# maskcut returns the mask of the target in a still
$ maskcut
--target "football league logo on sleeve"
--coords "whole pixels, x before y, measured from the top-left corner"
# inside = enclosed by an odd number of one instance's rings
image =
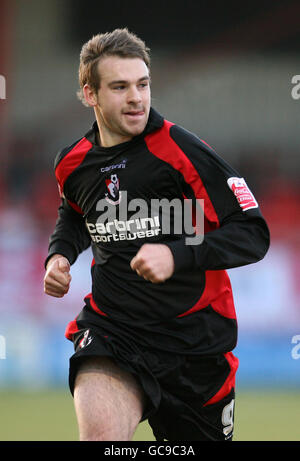
[[[228,185],[236,197],[239,204],[243,211],[246,211],[253,208],[257,208],[258,204],[254,196],[248,187],[244,178],[232,177],[227,180]]]

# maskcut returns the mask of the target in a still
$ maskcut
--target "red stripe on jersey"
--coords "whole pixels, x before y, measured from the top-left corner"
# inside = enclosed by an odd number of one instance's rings
[[[73,320],[74,321],[69,322],[66,328],[65,332],[65,336],[68,340],[72,341],[73,339],[73,334],[74,334],[79,331],[79,330],[76,319],[77,317]]]
[[[69,204],[74,210],[80,214],[84,215],[83,214],[83,211],[81,209],[76,203],[72,202],[71,201],[67,199],[67,200]]]
[[[146,136],[145,141],[149,151],[157,157],[173,166],[177,170],[181,172],[186,182],[192,187],[194,194],[197,199],[204,199],[204,213],[211,226],[209,227],[219,227],[219,220],[216,212],[207,193],[202,181],[196,169],[185,153],[180,148],[170,136],[170,128],[175,124],[165,120],[162,128]]]
[[[236,319],[236,315],[232,291],[230,280],[226,270],[220,270],[218,271],[206,271],[205,274],[206,279],[205,288],[200,298],[194,306],[184,313],[179,315],[178,317],[183,317],[189,315],[206,307],[209,305],[219,314],[227,318]]]
[[[171,137],[170,128],[175,124],[165,120],[162,128],[146,136],[145,141],[149,151],[157,157],[173,166],[177,170],[181,172],[187,184],[189,184],[193,190],[196,199],[204,199],[205,228],[205,232],[219,227],[219,219],[199,174],[195,167],[187,156]],[[206,271],[206,283],[204,291],[196,304],[186,312],[177,317],[185,316],[211,305],[214,310],[224,317],[236,319],[236,316],[230,281],[226,271]]]
[[[59,163],[55,171],[56,176],[61,192],[63,192],[63,188],[66,180],[71,173],[81,164],[85,157],[87,153],[92,147],[92,143],[85,138],[82,138],[76,145],[73,149],[71,149]]]
[[[214,150],[207,142],[202,139],[200,139],[203,143],[207,145],[210,149]]]
[[[203,405],[205,406],[210,405],[215,403],[221,400],[229,394],[231,390],[235,387],[235,379],[236,373],[239,363],[239,362],[238,358],[234,356],[232,352],[228,352],[224,354],[224,355],[230,367],[230,371],[228,376],[224,383],[217,393],[209,400]]]
[[[98,306],[96,304],[92,296],[92,293],[91,293],[85,297],[85,301],[88,301],[93,310],[99,314],[105,316],[107,316],[107,314],[100,310]]]

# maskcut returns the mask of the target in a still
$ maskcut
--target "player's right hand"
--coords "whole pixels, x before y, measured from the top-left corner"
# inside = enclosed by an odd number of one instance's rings
[[[46,273],[44,279],[44,292],[49,295],[60,298],[64,296],[69,290],[71,280],[70,269],[70,264],[67,258],[63,256],[59,255],[54,255],[49,261],[47,265]]]

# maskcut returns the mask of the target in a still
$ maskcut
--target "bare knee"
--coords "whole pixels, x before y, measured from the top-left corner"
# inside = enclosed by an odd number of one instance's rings
[[[116,429],[104,428],[103,429],[99,428],[92,427],[87,430],[81,429],[79,433],[79,440],[82,441],[129,441],[132,439],[130,438],[122,438],[116,433]]]

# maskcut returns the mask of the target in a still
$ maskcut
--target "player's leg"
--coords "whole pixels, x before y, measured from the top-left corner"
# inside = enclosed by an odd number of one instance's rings
[[[142,417],[144,397],[142,389],[133,375],[121,369],[115,364],[113,360],[107,357],[92,357],[84,359],[76,375],[74,391],[74,401],[78,424],[80,440],[84,441],[88,440],[109,441],[128,441],[132,439],[134,432]]]

